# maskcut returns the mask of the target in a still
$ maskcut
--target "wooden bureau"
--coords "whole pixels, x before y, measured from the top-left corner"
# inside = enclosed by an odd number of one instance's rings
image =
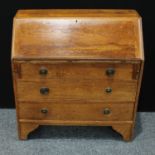
[[[27,139],[28,134],[40,125],[68,125],[91,126],[110,126],[122,135],[124,140],[128,141],[132,138],[136,115],[139,94],[142,76],[144,60],[143,48],[142,27],[141,18],[136,11],[132,10],[19,10],[14,19],[12,49],[12,66],[17,115],[17,119],[20,139]]]

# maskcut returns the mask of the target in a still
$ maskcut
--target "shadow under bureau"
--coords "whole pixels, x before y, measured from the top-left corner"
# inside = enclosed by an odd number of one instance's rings
[[[27,139],[28,134],[40,125],[68,125],[91,126],[110,126],[122,135],[124,140],[128,141],[132,138],[135,121],[137,107],[144,62],[141,18],[136,11],[132,10],[19,10],[14,19],[13,31],[12,54],[12,66],[18,125],[20,139]]]

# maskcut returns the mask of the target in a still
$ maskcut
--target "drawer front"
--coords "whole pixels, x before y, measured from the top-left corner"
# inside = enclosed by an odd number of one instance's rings
[[[114,102],[118,101],[118,102],[122,101],[124,102],[135,101],[137,83],[135,82],[123,82],[117,81],[113,82],[97,80],[90,80],[64,79],[54,79],[49,81],[47,80],[44,82],[28,82],[20,81],[20,79],[17,83],[17,97],[19,101],[42,101],[63,100],[83,100],[88,101],[93,100],[97,101]]]
[[[124,80],[122,81],[130,80],[134,80],[133,76],[134,72],[134,66],[133,64],[129,64],[109,63],[65,63],[49,64],[27,63],[22,63],[21,66],[21,78],[27,81],[41,80],[46,79],[51,79],[55,78],[62,79],[60,78],[77,79],[100,79],[104,80],[107,79]]]
[[[71,103],[63,104],[37,103],[31,104],[27,103],[23,104],[24,103],[20,103],[19,105],[18,103],[19,111],[19,115],[20,119],[39,120],[61,120],[88,121],[128,121],[132,120],[133,114],[134,104],[130,103],[122,104],[104,104],[92,103],[91,105],[86,103],[84,104],[77,104]]]

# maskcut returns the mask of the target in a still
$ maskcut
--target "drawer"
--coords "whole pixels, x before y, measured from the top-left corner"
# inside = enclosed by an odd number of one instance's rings
[[[48,103],[36,103],[32,104],[28,103],[22,104],[24,103],[20,103],[16,106],[18,106],[20,119],[39,120],[61,120],[88,121],[128,121],[132,120],[133,116],[134,103],[133,105],[133,103],[107,104],[109,103],[104,104],[92,103],[91,105],[86,103],[82,104],[72,103],[61,104],[63,103],[58,104],[52,103],[54,104]]]
[[[118,102],[122,101],[124,102],[135,101],[137,83],[135,82],[127,81],[129,82],[115,81],[111,82],[104,80],[106,81],[98,80],[90,80],[78,79],[80,80],[74,79],[55,79],[51,80],[47,80],[43,82],[27,82],[19,80],[18,79],[17,86],[17,97],[19,101],[39,101],[70,100],[83,100],[88,101],[93,100],[97,101],[114,102],[118,101]]]
[[[64,78],[71,79],[103,79],[101,80],[108,79],[124,80],[125,81],[130,80],[134,80],[134,76],[133,78],[134,72],[134,64],[120,63],[72,63],[62,63],[60,60],[60,62],[56,64],[38,63],[21,63],[20,68],[21,66],[21,78],[27,81],[41,80],[46,79],[51,79],[56,78],[60,79]]]

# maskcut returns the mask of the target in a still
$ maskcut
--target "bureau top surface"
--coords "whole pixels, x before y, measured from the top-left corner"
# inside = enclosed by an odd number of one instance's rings
[[[57,17],[136,17],[140,15],[134,10],[112,10],[94,9],[55,9],[49,10],[45,9],[47,10],[19,10],[16,15],[16,18],[40,18]]]
[[[22,10],[18,11],[14,19],[12,47],[12,58],[25,60],[30,59],[101,59],[127,59],[136,60],[143,59],[143,44],[141,23],[141,19],[137,12],[133,10],[93,10],[88,10]]]

